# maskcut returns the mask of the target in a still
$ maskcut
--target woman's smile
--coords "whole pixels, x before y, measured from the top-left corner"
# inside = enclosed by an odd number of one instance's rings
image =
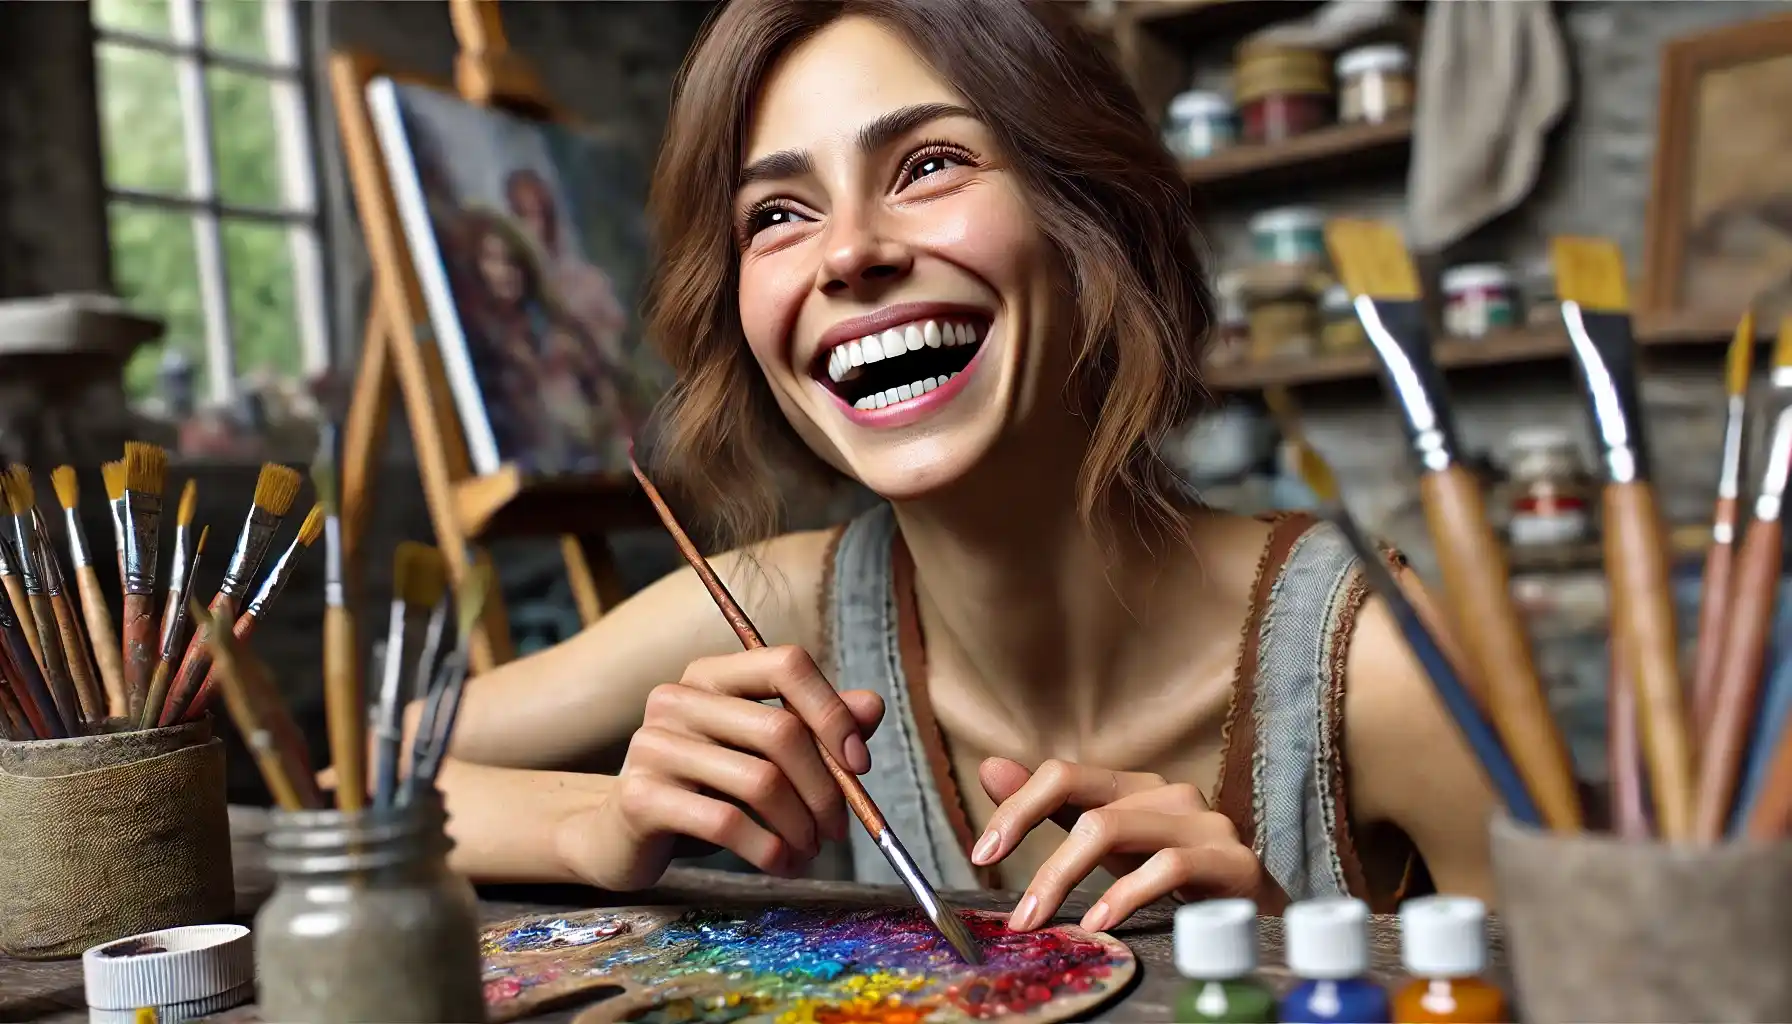
[[[836,323],[822,338],[810,363],[812,377],[848,419],[863,427],[888,428],[908,425],[939,409],[966,389],[991,330],[992,316],[973,307],[947,303],[905,302]]]

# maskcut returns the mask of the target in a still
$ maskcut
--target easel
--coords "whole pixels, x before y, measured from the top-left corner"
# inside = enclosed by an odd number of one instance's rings
[[[358,580],[360,550],[395,384],[404,401],[432,526],[456,584],[474,564],[489,563],[489,554],[474,547],[479,539],[499,535],[561,535],[562,552],[581,619],[587,626],[621,598],[621,587],[602,531],[653,522],[651,512],[632,486],[594,481],[528,481],[511,465],[485,477],[474,476],[392,193],[366,100],[366,86],[377,77],[440,86],[384,66],[364,54],[336,53],[331,60],[331,81],[350,177],[374,273],[374,284],[359,366],[344,427],[341,507],[346,562]],[[459,49],[455,67],[455,87],[470,104],[501,108],[541,120],[561,120],[531,69],[507,45],[495,0],[448,0]],[[502,601],[488,601],[470,650],[474,672],[484,672],[515,656]]]

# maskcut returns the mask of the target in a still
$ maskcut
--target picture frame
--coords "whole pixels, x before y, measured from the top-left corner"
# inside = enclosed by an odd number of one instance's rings
[[[1663,47],[1656,147],[1645,229],[1645,265],[1640,310],[1659,318],[1675,318],[1701,310],[1735,313],[1750,305],[1768,324],[1792,310],[1792,120],[1785,112],[1792,109],[1792,15],[1782,15],[1729,26],[1675,40]]]

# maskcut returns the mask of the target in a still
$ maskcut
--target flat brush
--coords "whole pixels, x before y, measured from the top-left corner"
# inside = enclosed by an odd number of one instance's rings
[[[125,581],[124,555],[126,546],[126,532],[124,513],[124,494],[126,483],[125,461],[121,459],[103,463],[101,469],[114,533],[118,572],[121,589]]]
[[[20,555],[26,595],[42,661],[41,665],[58,713],[69,735],[81,735],[85,718],[80,697],[70,675],[57,626],[57,619],[47,591],[32,511],[35,504],[34,489],[27,466],[13,464],[6,471],[6,496],[14,530],[15,551]]]
[[[321,536],[323,517],[322,506],[314,505],[302,522],[295,537],[269,570],[262,582],[236,619],[232,630],[234,638],[239,644],[245,643],[253,633],[257,624],[263,619],[272,602],[281,592],[292,575],[298,553],[312,545]],[[183,715],[183,720],[194,721],[208,710],[215,691],[215,666],[213,666]]]
[[[129,441],[125,446],[124,470],[125,480],[120,513],[124,539],[123,558],[124,585],[121,630],[127,690],[147,694],[158,658],[155,599],[159,561],[159,545],[163,495],[167,464],[167,452],[158,446]],[[153,725],[152,718],[139,721]]]
[[[6,657],[23,713],[39,738],[68,738],[72,733],[63,720],[47,681],[26,640],[26,631],[8,594],[0,590],[0,649]]]
[[[248,650],[238,648],[230,631],[195,601],[191,605],[191,617],[207,637],[213,661],[218,670],[227,710],[249,749],[277,805],[287,811],[323,809],[325,801],[306,765],[293,761],[288,748],[279,737],[297,733],[297,728],[264,664]]]
[[[338,457],[339,431],[334,423],[326,421],[320,433],[319,455],[312,468],[313,485],[324,511],[325,575],[325,599],[323,651],[326,710],[331,757],[336,773],[336,800],[339,811],[360,811],[366,806],[367,792],[366,705],[353,615],[348,605],[344,583],[343,538],[338,505]]]
[[[89,643],[68,590],[59,559],[49,539],[49,531],[40,509],[34,506],[32,514],[46,590],[55,617],[58,635],[71,678],[82,706],[84,719],[90,723],[101,723],[108,717],[108,701],[95,671]]]
[[[90,648],[98,669],[106,697],[108,717],[121,718],[129,715],[129,697],[125,682],[120,641],[92,559],[92,555],[79,514],[79,483],[74,466],[64,465],[53,470],[51,476],[52,485],[64,514],[64,528]]]
[[[1746,398],[1753,356],[1755,325],[1752,310],[1744,312],[1728,350],[1726,364],[1726,418],[1710,545],[1706,555],[1701,592],[1693,686],[1693,718],[1696,734],[1702,737],[1709,728],[1723,646],[1722,638],[1730,602],[1745,442]]]
[[[385,661],[374,722],[376,750],[375,806],[392,807],[397,797],[399,757],[402,741],[403,686],[410,661],[406,654],[407,648],[417,637],[419,623],[444,596],[446,570],[440,551],[427,545],[408,541],[400,543],[394,551],[394,594],[390,609]]]
[[[818,741],[816,746],[828,770],[842,790],[846,802],[929,919],[963,960],[973,965],[982,964],[982,951],[955,909],[941,899],[910,856],[858,778],[836,761],[830,752]],[[631,456],[631,469],[681,553],[703,583],[746,650],[766,647],[758,631],[687,535],[665,501]]]
[[[251,505],[216,593],[208,605],[212,620],[234,623],[239,607],[263,561],[278,528],[296,498],[303,481],[299,472],[289,467],[268,462],[260,468]],[[183,657],[158,720],[164,727],[180,721],[210,668],[210,653],[205,629],[196,629]]]
[[[182,603],[169,602],[165,609],[158,660],[149,684],[138,726],[143,729],[156,728],[160,720],[154,710],[164,708],[181,645],[186,641],[186,629],[190,616],[191,590],[195,574],[190,571],[181,582],[181,589],[177,592],[171,590],[171,595],[183,598]],[[210,531],[207,527],[202,529],[191,556],[186,561],[189,569],[197,570]]]
[[[1320,514],[1336,527],[1352,548],[1371,592],[1382,599],[1408,644],[1513,820],[1536,827],[1544,821],[1520,774],[1493,726],[1487,721],[1471,691],[1463,684],[1450,659],[1396,580],[1377,548],[1370,543],[1341,501],[1335,477],[1320,456],[1304,442],[1297,442],[1303,481],[1321,502]]]
[[[25,554],[15,549],[16,540],[12,530],[0,530],[0,584],[6,592],[22,627],[32,656],[40,671],[43,671],[44,661],[25,586]],[[5,471],[0,471],[0,515],[10,516],[10,503],[7,496]]]
[[[1722,628],[1719,664],[1706,701],[1707,724],[1699,735],[1700,755],[1694,829],[1695,839],[1715,843],[1727,830],[1746,753],[1750,728],[1757,713],[1782,566],[1783,540],[1782,515],[1792,461],[1792,315],[1782,320],[1773,355],[1774,397],[1778,406],[1752,516],[1736,558],[1735,575]]]
[[[1445,387],[1432,355],[1417,273],[1396,229],[1377,221],[1333,220],[1325,227],[1327,246],[1379,360],[1386,383],[1400,411],[1408,442],[1419,467],[1421,501],[1436,552],[1453,623],[1469,662],[1468,677],[1483,691],[1499,734],[1551,830],[1574,833],[1583,827],[1583,816],[1567,746],[1549,708],[1525,626],[1512,599],[1504,546],[1488,518],[1477,476],[1462,463]]]
[[[399,803],[408,805],[422,789],[434,785],[451,743],[468,671],[469,643],[492,588],[491,568],[481,562],[470,569],[456,595],[457,617],[459,627],[457,644],[434,677],[420,717],[411,757],[411,767],[399,792]],[[395,763],[400,751],[393,747],[389,752]]]
[[[1677,632],[1669,578],[1667,541],[1649,468],[1624,267],[1618,247],[1606,239],[1562,238],[1552,240],[1552,261],[1562,315],[1593,419],[1603,473],[1602,510],[1605,567],[1612,601],[1612,639],[1626,647],[1623,659],[1634,680],[1639,725],[1656,828],[1666,841],[1684,841],[1692,836],[1694,753],[1679,673]]]

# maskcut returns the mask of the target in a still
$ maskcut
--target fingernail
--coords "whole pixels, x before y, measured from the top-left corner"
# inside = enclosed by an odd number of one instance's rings
[[[871,763],[868,747],[862,737],[855,734],[848,737],[844,745],[844,752],[846,756],[849,768],[856,774],[862,774],[869,770]]]
[[[971,854],[972,863],[979,866],[986,866],[994,857],[1000,844],[1000,837],[994,829],[985,832],[975,845]]]
[[[1105,930],[1109,925],[1109,918],[1112,912],[1108,904],[1103,901],[1098,901],[1085,915],[1080,926],[1083,930],[1091,932],[1099,932]]]
[[[1037,896],[1030,893],[1025,896],[1011,916],[1009,925],[1010,931],[1024,931],[1030,928],[1033,917],[1037,914],[1040,902]]]

